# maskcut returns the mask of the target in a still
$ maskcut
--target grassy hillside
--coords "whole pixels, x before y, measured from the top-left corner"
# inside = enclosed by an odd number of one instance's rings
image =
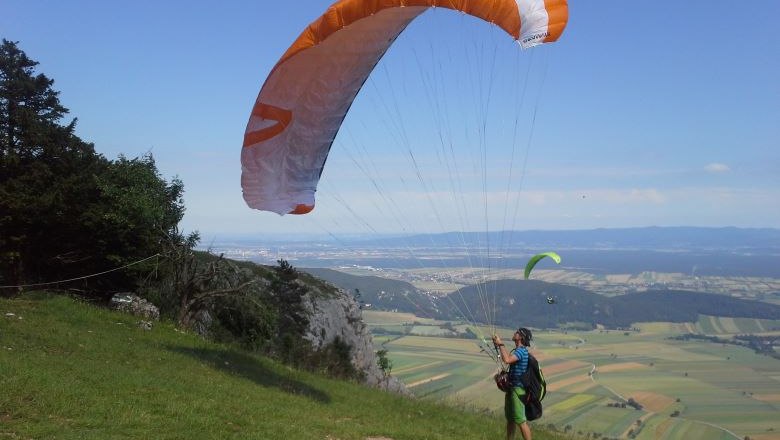
[[[171,324],[157,323],[151,331],[140,330],[135,317],[102,309],[64,297],[40,293],[13,300],[0,299],[0,438],[152,438],[361,439],[381,436],[396,439],[499,439],[503,432],[503,420],[497,416],[465,412],[447,406],[404,398],[354,384],[297,371],[244,351],[207,342],[193,335],[178,332]],[[537,432],[536,439],[557,439],[556,435]]]

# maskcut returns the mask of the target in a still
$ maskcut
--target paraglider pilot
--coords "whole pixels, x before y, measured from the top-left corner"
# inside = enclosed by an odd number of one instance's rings
[[[528,347],[532,339],[532,332],[526,328],[519,328],[513,335],[512,340],[516,346],[509,352],[498,335],[493,335],[492,340],[501,357],[502,361],[509,366],[509,387],[505,394],[505,415],[507,420],[506,435],[507,440],[513,440],[518,426],[524,440],[531,440],[532,436],[525,414],[525,408],[521,398],[526,393],[521,383],[521,377],[528,367]]]

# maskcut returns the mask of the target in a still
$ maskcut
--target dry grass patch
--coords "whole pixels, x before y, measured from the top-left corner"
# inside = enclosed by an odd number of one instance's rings
[[[547,391],[556,391],[568,386],[579,383],[584,382],[592,383],[589,376],[585,373],[571,377],[565,379],[552,381],[548,380],[547,383]]]
[[[553,355],[551,355],[546,353],[542,350],[538,349],[530,349],[529,352],[541,363],[546,361],[549,360],[557,359],[558,358]],[[544,365],[541,366],[544,368]]]
[[[751,439],[758,440],[777,440],[779,435],[775,432],[770,432],[772,433],[753,434],[749,436]]]
[[[780,401],[780,393],[774,393],[770,394],[754,394],[751,396],[755,399],[770,403],[779,403]]]
[[[364,321],[370,325],[386,325],[399,324],[411,322],[431,322],[435,320],[425,318],[421,318],[411,313],[395,312],[391,312],[372,310],[364,310],[363,313]]]
[[[722,329],[727,333],[732,334],[741,333],[740,329],[736,322],[733,318],[722,317],[717,318]]]
[[[431,349],[445,350],[449,353],[456,350],[474,353],[475,355],[479,355],[479,349],[476,341],[464,339],[446,339],[438,337],[424,336],[418,336],[405,336],[396,340],[389,344],[386,344],[399,349],[403,349],[403,347],[409,347]]]
[[[565,372],[579,368],[584,368],[590,365],[581,361],[571,360],[560,362],[547,366],[542,365],[543,371],[546,377],[549,378],[555,375],[560,373]]]
[[[574,394],[581,393],[585,393],[593,388],[599,386],[595,382],[591,381],[586,381],[588,382],[583,382],[577,385],[574,385],[568,388],[567,391]]]
[[[665,438],[666,432],[671,428],[675,421],[671,419],[667,419],[658,425],[655,430],[655,439],[661,439]]]
[[[410,388],[442,379],[451,375],[451,373],[444,373],[424,379],[407,384],[406,385],[407,388]]]
[[[631,397],[632,397],[650,411],[657,412],[664,411],[664,409],[675,402],[674,398],[664,395],[648,391],[637,391],[631,393]]]
[[[555,358],[551,356],[546,354],[542,351],[537,349],[538,350],[529,350],[529,351],[540,363],[550,359],[554,359]]]
[[[597,366],[596,371],[598,373],[605,373],[619,371],[638,369],[645,369],[649,368],[645,365],[634,362],[624,362],[620,363],[609,364],[602,366]]]
[[[396,374],[407,373],[409,372],[427,368],[444,363],[444,361],[436,361],[428,363],[414,366],[393,370],[392,372]]]

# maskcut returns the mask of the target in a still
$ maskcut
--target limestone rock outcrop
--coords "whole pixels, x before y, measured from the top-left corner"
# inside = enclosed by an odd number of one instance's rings
[[[362,312],[358,302],[350,295],[339,288],[334,292],[324,293],[314,290],[305,296],[303,303],[307,310],[309,317],[309,328],[305,337],[312,345],[313,349],[321,349],[339,338],[351,347],[351,362],[354,367],[365,374],[365,381],[367,385],[402,394],[409,394],[402,382],[392,376],[387,376],[378,365],[376,352],[371,335],[362,318]]]
[[[118,293],[113,296],[110,301],[110,306],[112,309],[121,311],[153,321],[159,320],[159,308],[150,302],[132,293],[124,292],[126,293]]]

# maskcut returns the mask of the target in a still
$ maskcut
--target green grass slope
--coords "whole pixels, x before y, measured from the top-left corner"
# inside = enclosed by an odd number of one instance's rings
[[[289,368],[262,357],[241,350],[210,343],[194,335],[179,332],[170,324],[157,322],[150,332],[137,327],[138,318],[88,305],[66,297],[38,294],[12,300],[0,300],[0,438],[112,439],[116,438],[195,439],[364,439],[371,436],[395,439],[493,439],[503,437],[503,419],[385,393],[349,382],[333,380]],[[535,439],[558,439],[554,433],[536,432]]]

